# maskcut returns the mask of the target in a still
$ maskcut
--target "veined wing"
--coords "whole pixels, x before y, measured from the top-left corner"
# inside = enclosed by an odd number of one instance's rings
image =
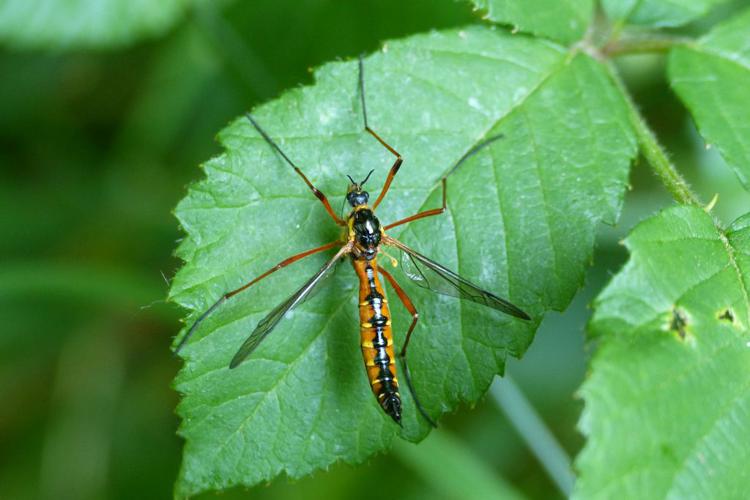
[[[398,241],[387,236],[383,240],[384,244],[398,248],[402,253],[402,268],[407,277],[421,287],[431,290],[437,293],[456,297],[483,305],[503,312],[512,316],[526,320],[532,319],[525,312],[508,301],[490,292],[483,289],[463,278],[454,272],[435,262]]]
[[[350,245],[346,245],[339,250],[336,255],[321,268],[316,274],[291,296],[285,301],[272,310],[269,314],[260,321],[255,329],[245,341],[236,353],[230,363],[230,368],[235,368],[249,356],[278,324],[287,313],[310,298],[318,286],[330,273],[334,269],[335,265],[341,257],[349,253],[351,249]]]

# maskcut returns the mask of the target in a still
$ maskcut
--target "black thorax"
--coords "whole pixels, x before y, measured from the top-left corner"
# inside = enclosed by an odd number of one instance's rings
[[[353,226],[356,242],[362,255],[367,260],[371,260],[377,255],[377,248],[381,240],[381,229],[379,221],[373,212],[368,208],[363,208],[355,211],[352,215],[353,219]]]

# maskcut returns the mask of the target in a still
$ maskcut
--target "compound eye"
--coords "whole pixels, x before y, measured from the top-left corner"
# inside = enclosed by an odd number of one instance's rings
[[[364,191],[352,191],[347,195],[347,199],[352,206],[356,206],[363,205],[367,204],[369,198],[369,194]]]
[[[349,203],[353,207],[359,205],[357,193],[355,192],[351,192],[347,194],[346,198]]]

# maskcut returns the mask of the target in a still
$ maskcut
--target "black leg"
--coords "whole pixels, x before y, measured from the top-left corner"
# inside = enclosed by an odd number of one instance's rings
[[[358,61],[359,73],[359,78],[358,78],[365,130],[370,134],[396,157],[396,159],[390,170],[383,187],[378,197],[373,205],[373,210],[377,207],[385,196],[389,188],[394,177],[400,168],[403,159],[399,153],[379,136],[374,130],[369,127],[367,116],[366,105],[364,81],[364,66],[361,54]]]
[[[281,149],[278,145],[260,126],[255,120],[250,113],[246,113],[246,116],[260,134],[282,157],[295,171],[303,180],[317,198],[321,201],[329,215],[333,218],[337,225],[343,226],[347,224],[339,217],[335,214],[326,196],[313,185],[302,171],[291,160]]]

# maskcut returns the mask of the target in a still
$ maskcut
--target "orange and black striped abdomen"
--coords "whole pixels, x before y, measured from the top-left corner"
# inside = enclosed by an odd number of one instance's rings
[[[383,287],[378,276],[376,258],[369,261],[362,259],[353,259],[352,262],[360,282],[359,301],[361,345],[365,365],[372,390],[384,411],[400,424],[401,416],[401,399],[398,389],[390,313]]]

